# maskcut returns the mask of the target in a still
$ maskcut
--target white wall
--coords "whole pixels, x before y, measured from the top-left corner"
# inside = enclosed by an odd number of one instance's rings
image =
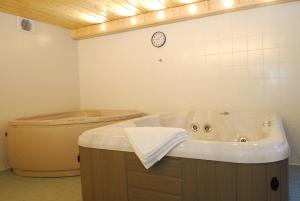
[[[67,30],[46,24],[36,22],[36,31],[31,34],[16,31],[16,16],[0,13],[0,113],[0,169],[7,167],[5,155],[4,142],[4,135],[8,121],[15,118],[19,117],[49,113],[76,110],[79,108],[78,72],[77,57],[77,43],[71,39]]]
[[[184,110],[188,109],[258,111],[275,111],[283,117],[292,149],[292,156],[289,163],[300,163],[300,37],[300,1],[273,6],[254,9],[178,23],[112,35],[79,41],[79,63],[81,108],[106,108],[135,109],[149,111]],[[167,39],[166,45],[162,48],[154,48],[150,42],[150,38],[154,32],[160,30],[166,33]],[[157,62],[161,58],[163,62]]]

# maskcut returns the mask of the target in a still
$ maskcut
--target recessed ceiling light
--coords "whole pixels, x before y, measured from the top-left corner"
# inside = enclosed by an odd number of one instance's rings
[[[160,13],[159,11],[157,15],[158,19],[160,19],[161,20],[165,18],[165,13],[162,11],[160,11]]]
[[[194,14],[197,13],[198,9],[199,8],[195,5],[189,5],[188,8],[188,10],[190,14]]]
[[[132,17],[130,21],[132,25],[136,25],[137,23],[137,19],[134,17]]]
[[[157,0],[143,0],[140,2],[142,6],[149,10],[160,10],[165,8],[165,5],[161,2],[163,1]]]
[[[106,25],[105,24],[101,24],[100,27],[101,30],[104,31],[106,30]]]
[[[234,0],[223,0],[223,4],[225,8],[231,8],[233,6],[234,2]]]

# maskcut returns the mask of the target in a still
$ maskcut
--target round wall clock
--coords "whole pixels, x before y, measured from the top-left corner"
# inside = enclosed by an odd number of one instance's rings
[[[166,36],[163,32],[159,31],[155,32],[152,36],[151,41],[153,46],[158,48],[163,46],[165,44],[166,40]]]

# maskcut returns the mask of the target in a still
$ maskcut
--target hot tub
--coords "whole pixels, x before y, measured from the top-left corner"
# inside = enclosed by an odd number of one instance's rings
[[[83,201],[124,201],[149,200],[149,196],[155,201],[176,200],[217,200],[222,201],[247,200],[251,198],[258,201],[275,200],[287,201],[287,160],[289,152],[289,147],[282,124],[281,120],[275,113],[249,113],[227,112],[194,112],[167,113],[151,115],[117,124],[89,130],[83,133],[79,138],[81,160],[81,170]],[[166,157],[147,170],[143,166],[135,155],[125,135],[124,127],[136,127],[148,126],[156,126],[185,128],[188,132],[188,140],[178,145],[168,153]]]
[[[79,174],[79,151],[77,143],[78,137],[83,131],[93,128],[99,127],[134,118],[143,116],[143,114],[138,112],[132,111],[102,110],[90,110],[84,111],[62,113],[47,115],[25,118],[21,118],[10,122],[9,125],[7,135],[8,161],[11,167],[15,173],[23,176],[44,177],[73,176]]]

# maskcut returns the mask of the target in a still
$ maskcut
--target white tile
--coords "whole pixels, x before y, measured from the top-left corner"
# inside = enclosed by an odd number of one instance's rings
[[[264,63],[278,63],[279,61],[279,50],[277,49],[265,49],[263,50],[264,54]]]
[[[290,47],[282,48],[279,49],[280,60],[279,58],[280,62],[287,62],[297,60],[296,57],[296,47],[294,46]]]
[[[223,30],[220,26],[219,29],[220,27],[219,35],[218,39],[221,40],[232,40],[232,38],[233,34],[231,30],[227,29],[229,28],[225,26]]]
[[[253,65],[262,64],[263,62],[263,51],[261,50],[257,50],[253,51],[248,51],[248,65]]]
[[[263,35],[263,47],[264,49],[269,48],[274,48],[278,47],[278,34],[276,33],[266,33],[264,34]]]
[[[281,90],[280,92],[280,79],[278,78],[272,78],[268,79],[265,79],[264,82],[264,89],[266,94],[274,94],[272,95],[280,94]]]
[[[200,44],[196,44],[194,48],[195,54],[196,55],[206,55],[206,44],[204,43],[198,43]]]
[[[194,57],[193,60],[194,65],[198,66],[199,67],[205,67],[206,65],[206,56],[196,56],[198,57]]]
[[[245,51],[243,52],[234,52],[233,55],[233,65],[238,66],[247,66],[247,52]]]
[[[262,49],[262,35],[257,35],[255,36],[249,36],[248,39],[248,50],[257,50]]]
[[[232,53],[227,53],[225,54],[220,54],[219,57],[219,62],[220,66],[232,66],[233,58],[233,57]]]
[[[267,78],[277,78],[281,77],[278,75],[280,75],[279,64],[277,63],[273,63],[271,64],[265,64],[264,67],[264,77]]]
[[[264,70],[263,65],[248,65],[249,77],[254,79],[263,78],[264,76]]]
[[[223,40],[219,41],[219,53],[225,53],[232,52],[233,48],[233,41],[230,39],[226,39],[228,40]]]
[[[219,56],[216,54],[212,55],[207,55],[206,58],[206,66],[211,67],[217,67],[219,63]]]
[[[224,67],[220,69],[220,71],[221,77],[225,79],[227,84],[231,84],[232,83],[228,81],[228,79],[237,78],[239,78],[240,74],[239,76],[238,68],[234,67]],[[233,88],[232,86],[231,88]]]
[[[208,55],[211,54],[217,54],[218,52],[218,42],[216,41],[210,41],[212,42],[208,42],[206,48],[206,52]]]
[[[280,77],[283,78],[300,78],[300,69],[298,65],[298,62],[287,62],[283,63],[280,63]]]
[[[280,83],[281,90],[282,92],[295,93],[295,92],[298,93],[300,84],[300,80],[296,78],[284,78],[280,79],[280,81],[281,85]]]
[[[295,31],[291,31],[289,32],[280,32],[278,37],[279,37],[278,39],[279,47],[290,47],[295,45],[296,43],[296,38]]]
[[[234,38],[233,41],[233,50],[234,52],[239,51],[246,51],[247,49],[247,38],[245,37],[236,37],[238,38]]]
[[[182,51],[181,55],[184,57],[188,57],[194,55],[194,46],[192,45],[187,45],[182,48],[184,51]]]
[[[214,68],[206,66],[207,67],[205,67],[201,69],[201,73],[200,73],[196,75],[196,79],[197,81],[195,82],[199,83],[198,80],[199,77],[201,77],[201,79],[206,79],[210,78],[209,79],[213,78],[218,77],[219,70],[218,68]],[[210,87],[215,87],[212,85],[210,85]],[[206,88],[207,90],[207,87]]]
[[[296,38],[296,42],[297,46],[300,46],[300,27],[297,31]]]
[[[298,60],[299,62],[300,58],[300,45],[296,47],[296,60]]]

